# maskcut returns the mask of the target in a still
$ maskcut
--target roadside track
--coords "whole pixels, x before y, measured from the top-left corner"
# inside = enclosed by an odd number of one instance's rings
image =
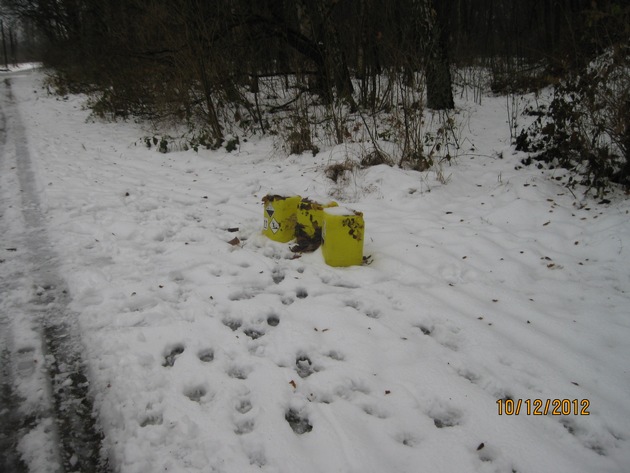
[[[77,322],[77,314],[70,310],[70,298],[55,251],[49,240],[24,128],[11,88],[11,79],[7,78],[0,85],[0,223],[0,340],[0,427],[0,470],[9,473],[69,473],[73,472],[108,473],[110,468],[103,442],[103,434],[94,410],[86,367],[81,355],[84,351]],[[53,451],[39,455],[16,450],[20,446],[35,444],[24,439],[43,435]],[[27,382],[34,383],[42,392],[37,407],[27,403],[17,386]],[[33,327],[31,344],[24,342],[24,327]],[[43,363],[34,367],[39,353]],[[46,466],[41,465],[42,457],[51,463]]]

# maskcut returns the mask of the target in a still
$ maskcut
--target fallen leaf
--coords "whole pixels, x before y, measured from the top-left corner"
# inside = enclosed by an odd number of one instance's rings
[[[235,237],[227,243],[231,244],[229,245],[236,246],[240,244],[240,239],[239,241],[238,237]]]

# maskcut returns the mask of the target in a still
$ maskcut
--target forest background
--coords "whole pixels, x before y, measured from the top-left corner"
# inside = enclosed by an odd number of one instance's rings
[[[365,141],[361,164],[395,164],[426,170],[449,160],[458,152],[457,121],[453,116],[454,92],[470,94],[479,102],[486,91],[506,95],[506,111],[513,142],[518,149],[532,153],[528,163],[574,169],[578,181],[601,194],[611,182],[630,186],[630,6],[619,0],[530,0],[517,2],[496,0],[262,0],[1,0],[4,63],[38,59],[53,70],[48,87],[56,93],[81,92],[91,95],[90,106],[97,117],[114,119],[134,117],[159,123],[184,124],[185,130],[179,137],[166,134],[146,138],[146,146],[156,146],[163,152],[176,147],[236,148],[240,139],[253,134],[276,135],[287,153],[317,152],[322,145]],[[551,101],[519,110],[519,95],[551,89]],[[534,123],[520,129],[519,115],[534,117]],[[427,110],[433,111],[432,126],[427,126]]]

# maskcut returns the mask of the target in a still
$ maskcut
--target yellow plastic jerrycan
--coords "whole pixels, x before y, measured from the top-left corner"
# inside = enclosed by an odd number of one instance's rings
[[[333,201],[326,204],[322,204],[312,201],[307,198],[303,198],[298,206],[297,217],[297,223],[295,232],[298,243],[306,248],[310,248],[314,251],[321,243],[321,238],[324,215],[324,208],[335,207],[339,204]]]
[[[322,234],[322,253],[325,261],[328,265],[338,267],[356,265],[361,265],[363,261],[364,227],[363,213],[342,207],[330,207],[323,210],[324,216]]]
[[[297,210],[301,197],[297,196],[268,195],[263,198],[264,212],[263,234],[273,240],[284,243],[290,241],[295,238],[295,230],[297,218]]]

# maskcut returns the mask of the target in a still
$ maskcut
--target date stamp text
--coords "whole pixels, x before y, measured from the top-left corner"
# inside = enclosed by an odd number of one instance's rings
[[[519,415],[522,413],[526,415],[562,415],[566,416],[571,415],[590,415],[589,408],[591,402],[587,399],[500,399],[496,401],[498,408],[498,415]]]

